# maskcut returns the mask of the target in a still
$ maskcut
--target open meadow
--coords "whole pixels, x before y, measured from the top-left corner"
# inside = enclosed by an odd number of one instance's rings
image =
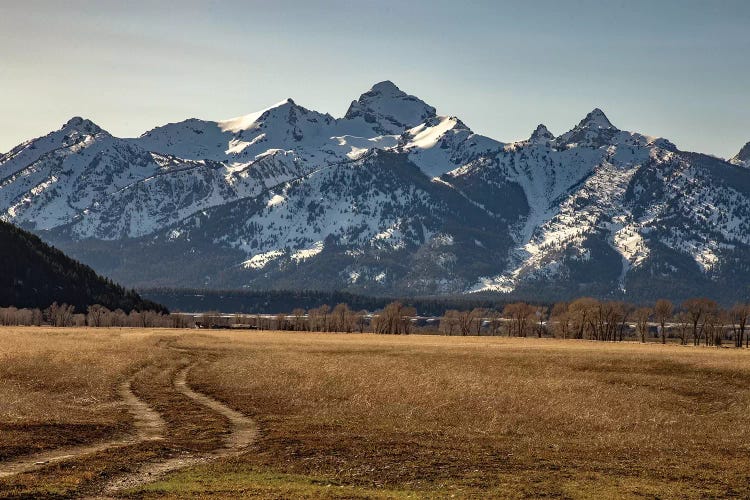
[[[403,497],[604,498],[698,498],[750,496],[750,350],[688,346],[521,338],[146,329],[0,328],[0,498],[90,497],[175,498]]]

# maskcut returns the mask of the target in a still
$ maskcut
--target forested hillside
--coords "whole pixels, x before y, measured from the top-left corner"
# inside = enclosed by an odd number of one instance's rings
[[[100,304],[110,309],[121,309],[128,312],[134,309],[143,310],[165,311],[164,307],[151,301],[145,300],[132,290],[128,290],[98,275],[90,268],[68,257],[58,250],[44,243],[37,237],[10,224],[0,221],[0,307],[11,306],[30,308],[45,308],[54,302],[72,304],[78,311],[84,311],[89,305]]]

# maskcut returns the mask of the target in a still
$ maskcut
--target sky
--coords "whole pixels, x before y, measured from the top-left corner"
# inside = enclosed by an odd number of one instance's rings
[[[290,97],[307,108],[342,117],[350,102],[377,82],[388,79],[437,108],[440,114],[457,116],[475,131],[505,142],[527,138],[538,123],[545,123],[555,135],[565,132],[597,106],[620,128],[668,138],[682,149],[732,157],[750,138],[750,1],[742,0],[627,0],[509,1],[377,0],[158,1],[0,0],[0,151],[7,151],[21,142],[58,128],[72,116],[85,116],[118,137],[135,137],[156,126],[192,117],[215,120],[251,113]]]

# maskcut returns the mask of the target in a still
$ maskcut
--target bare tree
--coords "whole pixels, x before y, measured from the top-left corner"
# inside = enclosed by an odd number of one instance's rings
[[[718,327],[719,315],[717,311],[710,311],[705,313],[703,323],[703,333],[705,337],[705,342],[706,346],[713,346],[715,342],[716,338],[716,331]]]
[[[397,301],[389,303],[375,318],[373,328],[377,333],[390,334],[398,334],[403,333],[408,335],[411,331],[412,321],[416,313],[416,309],[410,306],[406,306]]]
[[[719,309],[716,314],[713,345],[719,347],[723,345],[725,337],[728,327],[731,328],[732,320],[731,312],[723,309]]]
[[[681,345],[687,345],[687,340],[691,327],[691,318],[689,314],[684,311],[680,311],[677,315],[675,319],[677,327],[678,333],[680,339]]]
[[[509,330],[509,334],[521,337],[527,336],[529,322],[533,321],[533,317],[536,310],[534,307],[527,303],[523,302],[516,302],[518,303],[507,304],[503,310],[503,315],[511,321],[511,327]]]
[[[303,322],[305,314],[304,309],[300,308],[296,308],[292,310],[293,319],[293,327],[295,331],[299,331],[303,330]]]
[[[321,326],[321,331],[329,331],[330,329],[329,319],[330,307],[326,303],[319,308],[321,321],[322,321]]]
[[[66,304],[58,304],[57,302],[53,302],[50,307],[45,310],[45,314],[49,323],[53,326],[58,327],[65,327],[72,326],[73,323],[74,307]]]
[[[686,311],[690,317],[692,325],[692,333],[694,345],[699,345],[701,337],[702,337],[705,323],[701,324],[701,320],[703,320],[706,315],[715,311],[718,305],[712,300],[705,298],[691,298],[683,302],[682,309]]]
[[[738,303],[733,306],[730,312],[731,314],[732,327],[734,332],[735,347],[742,348],[748,320],[750,317],[750,304],[746,303]]]
[[[633,305],[622,302],[618,302],[620,314],[618,331],[619,341],[623,341],[625,330],[628,326],[628,321],[630,317],[633,313],[635,309]]]
[[[483,325],[487,312],[484,308],[475,308],[473,311],[475,328],[475,332],[477,336],[481,336],[481,329]]]
[[[568,313],[569,313],[574,331],[575,337],[581,339],[585,337],[586,331],[590,324],[590,319],[592,312],[598,303],[598,300],[588,297],[584,297],[575,300],[568,305]]]
[[[98,304],[95,304],[88,307],[87,312],[87,321],[89,326],[96,327],[102,327],[105,319],[110,312],[107,308]]]
[[[639,336],[642,343],[645,343],[648,330],[648,323],[650,318],[653,313],[652,309],[648,307],[642,307],[635,310],[634,316],[636,323],[636,330]]]
[[[406,335],[410,334],[413,326],[413,321],[417,314],[416,308],[409,306],[403,306],[399,312],[399,316],[401,323],[401,329],[402,333]]]
[[[570,336],[571,328],[571,322],[570,315],[568,311],[568,304],[564,302],[554,304],[550,319],[554,326],[554,329],[556,336],[561,338],[566,339]]]
[[[287,326],[286,315],[282,313],[280,313],[276,315],[275,319],[276,329],[279,330],[286,330]]]
[[[440,321],[440,328],[443,332],[450,336],[454,333],[458,326],[458,318],[459,312],[456,310],[447,310],[444,314]]]
[[[348,305],[344,303],[339,303],[334,308],[331,314],[331,318],[332,328],[337,331],[351,333],[350,320],[351,312]]]
[[[495,308],[488,311],[488,319],[491,335],[496,336],[502,324],[501,315]]]
[[[674,308],[673,304],[669,300],[663,299],[658,299],[654,307],[654,315],[656,320],[659,324],[661,329],[661,334],[662,344],[666,344],[666,323],[672,316]]]
[[[464,310],[459,312],[458,310],[457,319],[459,330],[463,336],[469,335],[471,331],[472,326],[475,320],[476,310]]]
[[[537,324],[536,331],[538,338],[542,337],[545,331],[545,323],[548,318],[549,308],[545,306],[538,306],[534,314],[536,317]]]
[[[354,314],[354,321],[359,332],[363,334],[367,325],[367,311],[361,310]]]

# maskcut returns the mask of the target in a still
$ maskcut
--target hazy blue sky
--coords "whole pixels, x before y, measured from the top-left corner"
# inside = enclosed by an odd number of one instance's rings
[[[117,136],[137,136],[153,126],[190,117],[221,119],[256,111],[290,96],[304,106],[341,117],[352,99],[386,78],[438,108],[440,114],[456,115],[476,131],[504,141],[526,138],[539,122],[544,122],[556,135],[570,128],[594,107],[601,107],[617,127],[670,138],[681,148],[731,157],[750,139],[750,1],[615,1],[390,1],[159,1],[0,1],[0,152],[22,141],[54,130],[74,114],[88,117]]]

